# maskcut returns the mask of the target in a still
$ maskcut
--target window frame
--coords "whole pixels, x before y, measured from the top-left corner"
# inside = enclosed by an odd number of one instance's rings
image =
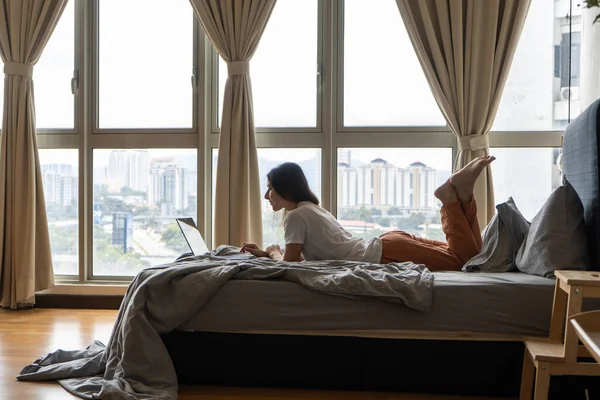
[[[81,130],[81,126],[79,93],[80,81],[79,72],[81,68],[81,57],[79,57],[80,48],[83,44],[82,36],[80,34],[83,23],[81,17],[81,0],[68,0],[74,3],[74,43],[73,66],[73,73],[71,81],[71,91],[73,98],[73,116],[74,120],[72,129],[56,128],[35,128],[39,138],[48,135],[77,135]],[[50,139],[52,143],[57,143],[58,138]],[[35,83],[35,66],[34,71],[33,79]],[[65,143],[69,143],[70,139],[66,139]]]
[[[315,86],[316,104],[315,127],[287,127],[283,126],[275,127],[255,127],[255,134],[283,133],[284,132],[297,134],[312,133],[323,133],[323,84],[324,58],[324,17],[326,6],[324,0],[317,0],[317,64],[315,67]],[[210,54],[210,66],[211,108],[210,112],[211,118],[211,122],[210,133],[217,135],[220,133],[219,118],[218,119],[219,103],[219,54],[215,48],[211,46],[212,50]]]
[[[93,83],[90,87],[91,95],[91,101],[93,105],[91,116],[91,132],[93,135],[102,134],[129,134],[133,133],[154,134],[169,134],[173,133],[194,135],[198,134],[197,116],[198,110],[197,93],[198,81],[196,59],[198,46],[196,40],[197,21],[193,11],[189,18],[193,18],[193,30],[194,40],[192,46],[192,64],[190,67],[190,84],[192,87],[192,127],[188,128],[99,128],[100,110],[99,98],[100,88],[99,64],[100,60],[99,44],[100,36],[100,14],[99,7],[100,0],[92,0],[89,12],[92,16],[90,20],[91,24],[91,50],[90,55],[92,60],[91,71],[93,78]]]
[[[160,129],[98,129],[98,53],[99,1],[75,0],[75,39],[74,76],[77,88],[74,98],[74,130],[39,129],[37,139],[39,149],[79,149],[79,197],[78,201],[79,231],[79,274],[75,276],[55,276],[59,285],[102,285],[106,288],[125,285],[132,280],[132,276],[93,276],[93,153],[94,149],[171,148],[197,149],[197,224],[208,245],[212,247],[212,150],[219,145],[218,110],[218,55],[195,17],[193,31],[193,56],[192,75],[196,82],[192,92],[193,104],[192,128]],[[319,0],[317,60],[321,71],[316,93],[317,97],[316,128],[269,127],[256,129],[256,144],[258,148],[299,148],[308,147],[321,149],[321,205],[337,216],[337,156],[339,148],[394,147],[406,148],[419,147],[451,147],[454,160],[458,151],[457,139],[447,126],[343,127],[343,61],[344,57],[343,18],[344,0]],[[491,131],[489,138],[491,147],[561,147],[562,130],[546,131]]]

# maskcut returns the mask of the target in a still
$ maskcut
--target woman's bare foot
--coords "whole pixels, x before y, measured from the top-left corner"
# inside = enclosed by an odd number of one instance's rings
[[[474,185],[477,179],[486,166],[495,160],[495,156],[483,156],[474,159],[461,169],[456,172],[449,178],[449,182],[453,185],[461,202],[467,203],[472,199]]]
[[[453,202],[455,202],[459,200],[456,189],[449,180],[443,184],[435,190],[434,195],[437,198],[441,201],[443,205]]]

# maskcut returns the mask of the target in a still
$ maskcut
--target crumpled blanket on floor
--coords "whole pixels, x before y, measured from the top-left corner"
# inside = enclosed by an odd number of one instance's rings
[[[376,298],[397,303],[419,311],[431,310],[434,275],[424,266],[408,262],[383,265],[343,261],[285,262],[261,258],[233,259],[226,257],[235,253],[233,248],[221,249],[206,256],[186,258],[177,262],[143,270],[134,278],[125,295],[107,346],[95,340],[86,349],[73,351],[57,350],[25,367],[17,377],[20,381],[57,380],[66,390],[79,397],[86,399],[176,399],[178,391],[177,377],[169,355],[159,336],[175,329],[196,314],[229,279],[263,280],[278,279],[295,282],[308,288],[333,295]]]

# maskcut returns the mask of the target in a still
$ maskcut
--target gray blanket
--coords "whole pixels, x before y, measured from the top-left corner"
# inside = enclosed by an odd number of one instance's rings
[[[399,303],[419,311],[429,311],[432,303],[433,274],[422,265],[408,263],[384,265],[339,261],[289,263],[264,259],[234,260],[214,255],[184,260],[176,263],[145,269],[134,278],[125,295],[107,346],[95,340],[87,349],[73,351],[57,350],[25,367],[16,378],[20,380],[57,380],[70,393],[85,399],[176,399],[178,391],[177,377],[169,355],[160,336],[175,329],[196,314],[229,279],[261,280],[278,279],[292,281],[311,289],[335,295],[376,298]]]

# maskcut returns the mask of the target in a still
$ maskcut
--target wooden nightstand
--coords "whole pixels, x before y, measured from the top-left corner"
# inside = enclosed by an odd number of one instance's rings
[[[520,400],[531,400],[535,375],[535,391],[534,400],[547,400],[551,375],[571,375],[600,376],[600,365],[594,362],[577,362],[577,356],[591,357],[585,346],[578,346],[579,341],[574,326],[570,322],[571,317],[581,312],[583,297],[600,298],[600,272],[588,271],[567,271],[555,271],[556,279],[549,337],[541,339],[533,338],[524,340],[526,346],[521,383]]]

